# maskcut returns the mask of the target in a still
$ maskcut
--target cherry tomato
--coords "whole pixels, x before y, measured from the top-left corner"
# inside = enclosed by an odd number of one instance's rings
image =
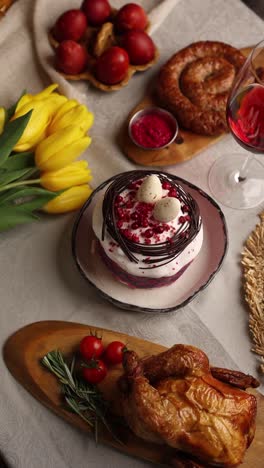
[[[122,362],[123,356],[123,351],[124,351],[126,347],[125,346],[122,342],[117,341],[113,341],[106,347],[104,355],[106,362],[112,364],[118,364]]]
[[[88,365],[92,367],[82,367],[82,375],[84,379],[88,382],[92,384],[96,384],[100,382],[104,379],[107,374],[107,368],[104,362],[100,360],[92,360]]]
[[[96,77],[99,81],[108,85],[112,85],[118,83],[124,79],[127,73],[129,65],[129,58],[127,52],[123,49],[117,46],[113,46],[106,50],[98,59],[95,66],[95,73]]]
[[[60,16],[57,20],[55,24],[54,30],[54,34],[55,38],[59,41],[68,40],[66,39],[77,41],[82,37],[85,31],[87,26],[87,22],[85,14],[81,10],[73,9],[67,11]]]
[[[82,72],[85,68],[87,64],[88,58],[88,54],[84,46],[81,45],[74,41],[70,40],[62,41],[56,49],[56,68],[66,74],[74,75]]]
[[[88,361],[92,359],[93,358],[97,358],[101,356],[104,350],[104,348],[102,343],[102,339],[92,335],[88,335],[90,336],[86,336],[81,340],[80,345],[80,352],[83,358]]]
[[[128,32],[123,36],[122,41],[122,45],[126,50],[129,56],[130,63],[136,65],[141,65],[145,64],[149,62],[154,58],[155,52],[155,47],[153,42],[149,35],[143,31],[132,30]]]
[[[115,18],[115,22],[116,30],[121,33],[134,29],[141,30],[145,29],[148,21],[147,16],[144,10],[141,6],[134,3],[128,3],[121,8],[118,12]]]
[[[82,10],[85,14],[89,25],[94,26],[99,26],[103,24],[107,20],[110,15],[111,11],[111,9],[110,5],[107,0],[84,0],[81,7]]]

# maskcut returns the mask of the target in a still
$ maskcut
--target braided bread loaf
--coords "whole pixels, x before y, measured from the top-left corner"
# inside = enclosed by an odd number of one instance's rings
[[[226,120],[226,106],[229,93],[236,75],[246,59],[239,50],[222,42],[201,41],[192,44],[173,55],[161,69],[158,79],[157,92],[162,105],[174,113],[182,127],[199,134],[208,135],[216,135],[228,131]]]

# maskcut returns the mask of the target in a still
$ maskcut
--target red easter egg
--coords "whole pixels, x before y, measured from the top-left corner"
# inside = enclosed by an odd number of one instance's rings
[[[85,47],[78,43],[74,41],[70,40],[62,41],[56,49],[56,68],[64,73],[69,75],[73,75],[81,73],[85,68],[87,64],[88,58],[88,54]]]
[[[121,33],[134,29],[143,30],[146,28],[148,20],[146,13],[141,6],[134,3],[130,3],[123,6],[118,12],[116,16],[115,21],[116,30]]]
[[[129,55],[130,63],[134,65],[143,65],[153,60],[155,53],[155,47],[153,42],[149,35],[143,31],[133,30],[126,33],[122,38],[122,45]]]
[[[106,0],[84,0],[81,7],[82,10],[86,16],[88,23],[88,25],[95,26],[100,26],[105,22],[106,22],[109,17],[111,12],[111,8],[109,2]]]
[[[125,77],[127,73],[129,65],[129,58],[127,52],[123,49],[117,46],[113,46],[106,50],[98,59],[96,63],[95,70],[95,74],[97,79],[101,82],[105,84],[110,85],[116,84],[122,81]]]
[[[60,42],[64,40],[71,40],[78,41],[84,34],[87,26],[87,22],[85,14],[80,10],[76,9],[72,9],[67,11],[60,16],[57,20],[55,24],[53,33],[55,38]]]

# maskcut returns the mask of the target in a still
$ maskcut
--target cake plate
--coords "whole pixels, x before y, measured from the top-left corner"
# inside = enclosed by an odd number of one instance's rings
[[[98,198],[112,179],[105,182],[98,187],[84,205],[80,211],[74,225],[72,235],[72,253],[77,266],[83,277],[107,300],[119,308],[140,312],[153,313],[168,313],[181,308],[186,305],[201,291],[207,287],[220,269],[227,251],[228,243],[227,229],[224,214],[216,202],[205,192],[191,183],[179,177],[168,174],[171,178],[193,196],[199,206],[203,222],[204,236],[203,244],[200,253],[180,278],[170,285],[152,289],[133,289],[117,281],[101,260],[96,248],[96,239],[92,229],[92,212]]]

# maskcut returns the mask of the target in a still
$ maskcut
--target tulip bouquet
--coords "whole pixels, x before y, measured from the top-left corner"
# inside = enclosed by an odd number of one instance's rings
[[[42,210],[48,213],[63,213],[80,208],[92,191],[88,183],[91,179],[91,173],[85,160],[75,161],[91,142],[91,138],[86,134],[93,123],[93,114],[83,105],[55,92],[58,85],[54,84],[35,95],[25,94],[9,109],[0,108],[0,231],[24,223],[38,219],[36,212]]]

